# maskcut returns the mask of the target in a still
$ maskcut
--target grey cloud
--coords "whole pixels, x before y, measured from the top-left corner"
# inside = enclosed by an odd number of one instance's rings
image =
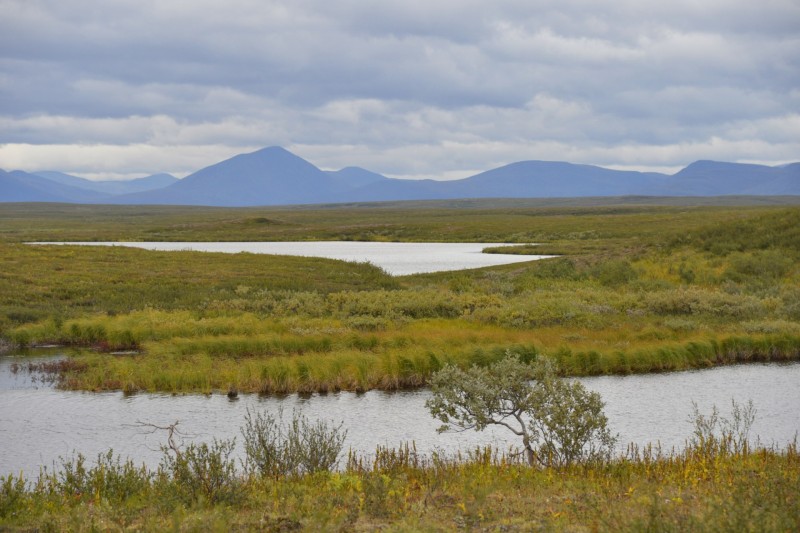
[[[685,165],[694,157],[756,158],[758,150],[782,161],[796,151],[800,36],[800,5],[791,0],[768,0],[757,4],[740,0],[613,1],[577,0],[542,1],[412,0],[383,2],[300,0],[293,2],[250,0],[204,0],[160,2],[84,0],[0,0],[0,142],[9,145],[149,145],[155,149],[182,146],[181,166],[198,146],[227,146],[230,151],[272,144],[298,147],[321,158],[320,165],[380,163],[374,170],[391,174],[444,176],[462,169],[481,169],[519,159],[570,157],[589,163],[653,165]],[[14,153],[35,153],[31,147]]]

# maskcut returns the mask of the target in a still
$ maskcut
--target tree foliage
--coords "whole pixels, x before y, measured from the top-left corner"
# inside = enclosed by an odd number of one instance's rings
[[[464,369],[449,365],[434,374],[430,383],[433,394],[426,404],[432,415],[444,423],[438,431],[474,429],[480,431],[491,425],[503,426],[521,438],[523,450],[530,465],[563,466],[582,462],[608,459],[616,440],[607,427],[607,418],[603,412],[603,403],[598,393],[587,391],[580,382],[564,380],[558,377],[554,363],[547,358],[539,358],[531,364],[524,363],[515,354],[508,354],[505,358],[489,366]]]

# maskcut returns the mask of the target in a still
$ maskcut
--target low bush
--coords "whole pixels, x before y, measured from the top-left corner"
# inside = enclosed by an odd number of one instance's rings
[[[432,415],[444,423],[438,431],[445,431],[451,428],[482,430],[490,426],[505,427],[521,438],[521,443],[529,464],[560,467],[574,464],[609,460],[616,440],[607,429],[607,421],[599,394],[587,391],[580,382],[563,380],[557,376],[554,363],[545,357],[537,358],[532,365],[521,362],[517,356],[509,354],[503,360],[486,367],[474,366],[465,370],[449,365],[434,374],[430,381],[432,397],[425,403]]]
[[[190,444],[183,450],[176,447],[162,447],[163,454],[160,471],[168,475],[170,483],[162,487],[162,492],[174,493],[183,503],[206,502],[211,504],[236,502],[242,498],[241,480],[236,473],[235,462],[231,455],[235,446],[235,439],[225,440],[214,439],[212,443]]]
[[[335,426],[321,420],[312,421],[295,411],[288,423],[284,422],[282,410],[276,415],[259,412],[253,413],[248,408],[245,418],[245,424],[242,429],[246,457],[243,463],[246,472],[264,477],[274,477],[308,474],[319,472],[329,472],[335,469],[339,460],[347,433],[341,426]]]
[[[602,262],[592,269],[592,276],[605,286],[616,286],[630,283],[638,278],[638,274],[629,261],[622,259],[612,260]]]

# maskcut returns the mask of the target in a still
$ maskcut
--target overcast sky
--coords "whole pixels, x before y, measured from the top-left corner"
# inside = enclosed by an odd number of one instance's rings
[[[781,164],[800,160],[800,3],[796,0],[400,0],[0,0],[0,169],[59,170],[94,179],[138,177],[164,170],[180,177],[230,156],[279,144],[326,170],[355,164],[392,177],[453,179],[519,160],[561,160],[619,168],[675,171],[697,159]]]

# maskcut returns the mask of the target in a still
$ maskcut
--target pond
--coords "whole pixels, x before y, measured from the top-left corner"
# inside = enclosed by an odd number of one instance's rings
[[[247,408],[271,412],[297,410],[311,418],[341,423],[348,431],[346,446],[368,455],[379,445],[397,446],[413,440],[419,452],[467,450],[479,445],[492,444],[504,449],[516,442],[504,430],[437,434],[438,422],[430,416],[424,405],[431,392],[427,390],[388,393],[377,391],[304,396],[266,397],[243,395],[232,401],[224,395],[189,395],[98,393],[60,391],[33,378],[26,370],[11,371],[14,364],[24,366],[32,357],[2,356],[0,364],[0,475],[22,471],[35,476],[41,466],[50,466],[61,456],[68,457],[77,450],[91,459],[112,447],[119,455],[157,466],[166,434],[137,426],[137,421],[164,426],[178,421],[187,442],[236,437],[241,451],[241,428]],[[714,404],[728,417],[732,398],[742,404],[752,399],[758,412],[752,434],[760,436],[762,443],[784,445],[792,440],[800,428],[800,363],[742,365],[695,371],[644,375],[582,378],[584,385],[602,395],[612,431],[619,434],[620,447],[632,442],[640,445],[659,442],[665,449],[680,448],[691,434],[692,401],[696,402],[701,412],[708,413]]]
[[[522,262],[552,257],[546,255],[482,254],[484,248],[508,245],[497,243],[414,243],[335,241],[304,242],[50,242],[33,244],[111,246],[124,246],[163,251],[197,251],[231,253],[248,253],[318,257],[355,262],[368,262],[382,268],[393,276],[477,268]]]

